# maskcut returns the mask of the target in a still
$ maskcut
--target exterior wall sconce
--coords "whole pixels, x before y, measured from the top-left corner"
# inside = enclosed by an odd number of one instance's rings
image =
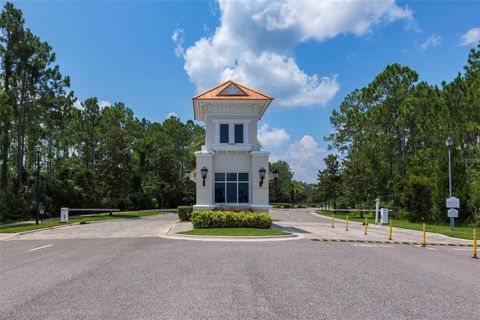
[[[207,177],[208,169],[204,166],[201,170],[202,177],[203,183],[202,182],[204,188],[205,186],[205,181]]]
[[[259,168],[259,175],[260,179],[259,186],[262,187],[264,179],[265,179],[266,171],[262,166],[260,170]]]
[[[278,169],[274,169],[274,171],[272,172],[274,180],[275,186],[278,183],[279,173]]]

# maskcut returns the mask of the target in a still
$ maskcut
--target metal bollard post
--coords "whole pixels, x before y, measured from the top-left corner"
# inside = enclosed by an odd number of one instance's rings
[[[348,226],[349,222],[349,217],[347,213],[346,220],[346,229],[344,230],[348,231],[348,230],[349,224]]]
[[[365,228],[365,233],[363,234],[367,235],[368,233],[368,219],[369,218],[365,217],[365,224],[364,222]]]
[[[389,231],[389,239],[387,240],[392,240],[392,220],[390,220]]]
[[[426,245],[426,227],[425,223],[423,223],[422,228],[423,235],[422,236],[422,247],[425,247]]]
[[[332,213],[331,223],[331,227],[334,228],[334,213]]]
[[[472,258],[476,259],[480,259],[477,256],[477,239],[476,228],[474,228],[473,231],[473,256]]]

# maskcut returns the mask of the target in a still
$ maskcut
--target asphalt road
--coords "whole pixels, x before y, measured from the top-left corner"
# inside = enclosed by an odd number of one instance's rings
[[[276,242],[242,243],[180,241],[151,237],[101,239],[52,239],[0,241],[0,319],[20,319],[457,319],[478,319],[480,312],[480,261],[469,258],[472,252],[453,248],[428,249],[412,246],[388,246],[347,243],[323,243],[310,239]]]

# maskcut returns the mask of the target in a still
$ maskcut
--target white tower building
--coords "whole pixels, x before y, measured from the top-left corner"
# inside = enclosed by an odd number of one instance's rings
[[[268,161],[269,152],[262,151],[257,139],[257,122],[264,114],[273,99],[269,96],[232,81],[228,81],[193,97],[194,116],[196,120],[204,121],[206,133],[205,142],[200,151],[195,152],[196,160],[196,203],[193,210],[211,209],[218,206],[247,206],[256,211],[267,211],[271,208],[269,204]]]

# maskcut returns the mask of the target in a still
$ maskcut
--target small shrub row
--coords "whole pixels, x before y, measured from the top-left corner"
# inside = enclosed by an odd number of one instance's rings
[[[235,206],[219,205],[212,210],[215,211],[222,211],[239,212],[253,212],[249,206]]]
[[[297,208],[306,208],[307,206],[303,204],[299,204],[283,203],[271,203],[272,207],[275,208],[282,208],[286,209]]]
[[[271,203],[272,207],[275,208],[293,208],[294,206],[293,204],[287,203]]]
[[[272,223],[272,219],[270,215],[262,213],[241,212],[223,211],[218,211],[206,210],[204,211],[195,211],[192,215],[192,224],[195,229],[210,228],[239,228],[243,227],[248,228],[254,228],[267,229],[271,227]]]
[[[178,206],[177,208],[177,212],[178,216],[181,221],[190,221],[192,215],[193,209],[193,207],[191,206]]]

